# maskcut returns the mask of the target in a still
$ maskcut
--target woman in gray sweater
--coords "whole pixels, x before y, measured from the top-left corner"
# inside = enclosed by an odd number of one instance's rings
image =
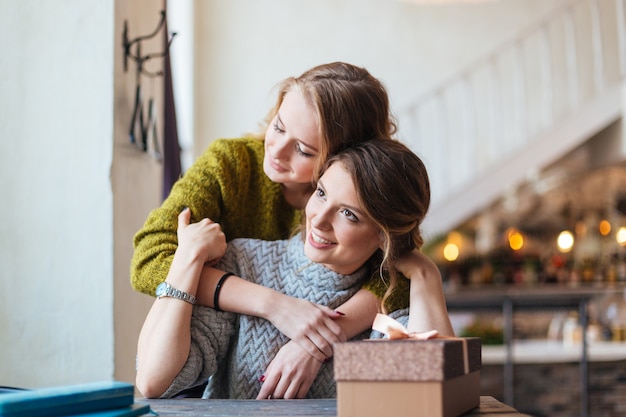
[[[452,335],[453,331],[448,317],[440,277],[435,265],[419,252],[422,242],[420,225],[427,211],[430,199],[428,175],[421,159],[397,140],[372,140],[348,149],[330,158],[324,168],[305,210],[306,217],[300,233],[287,240],[267,241],[252,239],[235,239],[227,245],[218,225],[206,219],[189,225],[190,213],[187,208],[179,216],[179,245],[166,281],[157,291],[157,297],[146,319],[139,338],[136,386],[147,397],[171,397],[183,390],[208,382],[203,398],[259,398],[264,380],[263,373],[287,338],[269,322],[260,318],[224,312],[219,310],[219,294],[221,287],[228,284],[228,273],[221,279],[214,293],[214,309],[194,304],[202,267],[207,259],[218,259],[219,268],[266,287],[278,297],[296,297],[318,305],[336,308],[357,291],[362,283],[373,275],[390,280],[388,294],[393,294],[398,282],[409,279],[410,310],[393,312],[412,331],[436,330],[442,335]],[[303,383],[296,392],[281,391],[281,384],[293,391],[288,381],[272,381],[274,396],[292,398],[327,398],[336,396],[331,361],[322,362],[313,361],[315,379]]]

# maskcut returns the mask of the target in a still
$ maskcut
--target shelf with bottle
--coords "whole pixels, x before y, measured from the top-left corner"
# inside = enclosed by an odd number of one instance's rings
[[[622,192],[604,208],[578,207],[572,201],[564,205],[559,216],[546,217],[544,212],[529,214],[525,219],[505,218],[498,215],[486,213],[454,230],[427,241],[423,249],[424,253],[433,259],[440,269],[446,286],[565,284],[626,283],[626,193]]]
[[[516,251],[506,248],[498,248],[485,255],[474,255],[455,262],[436,262],[442,274],[444,286],[454,288],[460,286],[520,285],[557,284],[567,285],[574,284],[607,284],[626,283],[626,249],[622,247],[614,252],[578,259],[566,254],[534,251]]]

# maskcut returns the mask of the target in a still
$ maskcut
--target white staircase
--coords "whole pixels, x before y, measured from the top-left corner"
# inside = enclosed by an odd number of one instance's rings
[[[429,170],[432,190],[431,208],[422,228],[427,238],[450,231],[491,204],[503,195],[523,183],[621,117],[626,63],[625,0],[573,0],[563,3],[548,16],[527,29],[492,53],[429,92],[398,112],[402,137],[424,160]],[[626,160],[626,140],[622,139],[624,154],[620,157]]]

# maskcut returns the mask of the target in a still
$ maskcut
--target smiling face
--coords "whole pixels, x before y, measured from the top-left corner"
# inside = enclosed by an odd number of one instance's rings
[[[305,254],[311,260],[322,264],[333,271],[346,275],[354,272],[362,266],[381,245],[381,233],[362,207],[357,196],[355,185],[351,176],[346,170],[343,162],[337,161],[326,170],[320,179],[317,187],[306,206],[306,221]]]
[[[320,140],[315,110],[299,90],[293,89],[286,93],[278,111],[268,127],[265,136],[265,153],[263,166],[265,174],[273,181],[287,186],[305,184],[309,186],[313,178],[315,167],[319,156]]]

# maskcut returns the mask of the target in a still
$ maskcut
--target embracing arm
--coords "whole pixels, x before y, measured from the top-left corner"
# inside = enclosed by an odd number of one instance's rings
[[[262,165],[264,151],[263,140],[242,138],[216,140],[199,156],[181,178],[174,185],[169,195],[159,208],[152,211],[141,228],[134,236],[134,249],[131,265],[131,285],[135,290],[154,296],[156,287],[165,280],[178,245],[177,234],[177,216],[186,207],[190,208],[194,222],[207,218],[219,223],[229,240],[239,237],[258,238],[272,240],[286,237],[294,224],[299,218],[299,213],[285,204],[280,204],[280,189],[263,174]]]
[[[133,240],[134,250],[131,261],[130,276],[132,288],[138,291],[153,296],[158,285],[166,279],[179,244],[177,235],[178,225],[178,216],[184,208],[189,208],[194,219],[208,218],[219,223],[221,213],[219,204],[221,197],[220,185],[216,178],[215,168],[210,163],[211,150],[207,150],[175,184],[170,193],[161,206],[151,211],[142,227],[135,235]]]
[[[443,336],[453,336],[454,332],[448,315],[440,272],[432,260],[418,250],[414,250],[397,260],[397,266],[399,271],[410,280],[410,309],[407,329],[411,332],[422,332],[435,329]]]
[[[341,326],[346,338],[350,339],[371,328],[373,322],[376,315],[380,310],[380,299],[370,291],[366,289],[361,289],[352,297],[339,307],[337,310],[345,314],[337,321]]]
[[[256,399],[265,399],[269,397],[290,399],[297,398],[304,398],[308,392],[322,364],[321,360],[306,351],[297,343],[290,341],[281,348],[266,370],[262,387]],[[345,314],[335,320],[347,338],[351,338],[370,328],[380,305],[380,301],[371,291],[362,289],[337,309]],[[332,353],[326,357],[332,357]]]
[[[227,311],[261,317],[271,322],[284,334],[292,340],[282,347],[266,370],[264,383],[257,398],[302,398],[306,395],[318,372],[322,363],[333,355],[332,345],[353,337],[370,328],[380,304],[378,298],[368,290],[361,290],[336,310],[282,294],[272,289],[256,284],[232,275],[223,283],[218,297],[220,309]],[[199,304],[213,306],[215,289],[218,279],[225,273],[205,265],[199,285],[197,295]]]
[[[332,344],[346,340],[346,335],[358,330],[356,327],[361,325],[368,326],[363,318],[358,306],[353,303],[348,302],[348,311],[336,310],[301,299],[288,296],[271,289],[235,276],[230,276],[223,282],[218,297],[219,308],[226,311],[260,317],[269,321],[288,337],[300,344],[304,350],[321,362],[332,355]],[[214,299],[217,282],[224,272],[205,265],[198,289],[198,302],[203,305],[214,307]]]
[[[189,354],[191,342],[191,326],[192,304],[172,297],[166,297],[155,300],[147,316],[139,336],[137,352],[137,364],[136,387],[147,397],[157,397],[163,394],[184,366]],[[226,247],[225,238],[218,225],[207,219],[189,226],[190,212],[187,208],[179,216],[179,237],[181,242],[177,250],[167,277],[166,281],[175,288],[193,295],[196,294],[203,266],[207,257],[222,256]]]

